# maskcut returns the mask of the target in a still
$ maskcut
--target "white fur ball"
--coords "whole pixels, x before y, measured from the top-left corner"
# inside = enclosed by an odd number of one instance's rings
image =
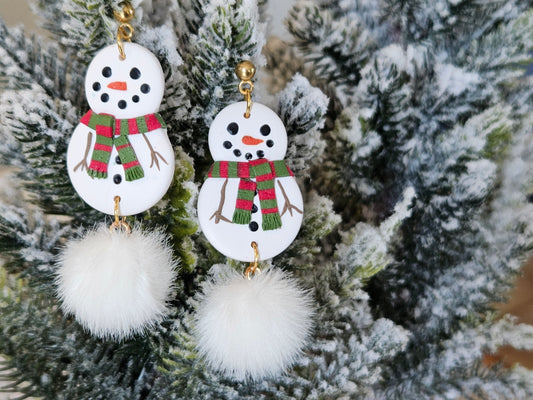
[[[216,265],[212,268],[213,278],[205,282],[198,303],[195,329],[198,350],[210,367],[229,377],[240,380],[247,378],[255,380],[278,375],[293,363],[300,354],[311,331],[313,314],[312,299],[308,291],[302,290],[288,274],[278,269],[270,269],[254,276],[250,281],[229,266]]]
[[[107,226],[101,225],[87,232],[81,239],[70,241],[62,251],[56,281],[63,311],[74,315],[77,321],[97,337],[119,339],[133,335],[152,325],[163,317],[166,312],[166,302],[171,292],[175,275],[176,264],[164,233],[157,231],[148,232],[135,229],[129,234],[121,230],[110,231]]]

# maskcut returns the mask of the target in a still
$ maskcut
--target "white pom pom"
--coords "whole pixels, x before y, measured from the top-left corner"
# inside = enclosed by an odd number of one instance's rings
[[[255,275],[250,281],[229,266],[217,265],[210,270],[214,273],[214,278],[204,283],[203,291],[197,308],[196,331],[198,349],[210,367],[232,378],[241,380],[245,378],[258,379],[277,375],[292,364],[299,355],[310,333],[313,313],[311,296],[308,292],[299,288],[294,280],[281,270],[271,269]]]
[[[135,229],[129,234],[121,230],[110,232],[107,226],[103,225],[87,232],[82,239],[70,241],[62,252],[57,277],[58,294],[62,302],[62,309],[67,313],[74,314],[76,320],[96,336],[120,339],[141,331],[162,318],[166,311],[166,301],[170,294],[175,275],[176,265],[172,257],[172,251],[167,242],[166,236],[160,231],[146,232]]]

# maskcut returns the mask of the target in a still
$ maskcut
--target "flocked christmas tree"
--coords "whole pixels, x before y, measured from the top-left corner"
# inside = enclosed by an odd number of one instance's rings
[[[59,311],[54,280],[58,252],[66,241],[106,218],[79,199],[69,181],[64,161],[70,135],[87,108],[82,82],[89,61],[100,48],[113,42],[117,25],[112,16],[120,1],[40,1],[33,3],[52,39],[27,37],[22,30],[0,24],[0,151],[2,164],[12,167],[3,179],[0,208],[0,244],[4,263],[0,271],[0,353],[8,390],[49,399],[199,399],[203,398],[352,399],[528,399],[533,397],[533,372],[483,361],[503,344],[533,351],[533,328],[494,311],[494,304],[504,300],[533,244],[533,208],[527,197],[533,189],[533,81],[523,73],[533,46],[533,1],[415,0],[297,1],[286,22],[292,37],[286,43],[270,35],[264,5],[251,0],[172,0],[134,1],[136,41],[158,55],[167,79],[162,111],[176,155],[176,171],[170,190],[158,206],[135,218],[137,225],[166,227],[180,265],[169,316],[152,330],[121,342],[96,339]],[[316,311],[312,338],[295,366],[280,377],[256,382],[235,382],[209,370],[196,350],[193,316],[199,291],[212,265],[223,262],[238,267],[211,247],[196,226],[196,196],[211,160],[207,146],[208,126],[223,107],[242,98],[236,89],[235,65],[248,58],[259,68],[254,98],[276,110],[287,127],[289,146],[286,161],[299,179],[305,202],[304,223],[296,241],[273,262],[294,274],[315,295]]]

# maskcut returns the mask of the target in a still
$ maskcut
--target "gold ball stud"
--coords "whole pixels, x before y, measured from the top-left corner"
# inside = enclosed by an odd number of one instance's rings
[[[250,81],[254,76],[256,71],[255,68],[254,64],[250,61],[246,60],[246,61],[239,62],[235,68],[235,72],[238,78],[242,81]]]

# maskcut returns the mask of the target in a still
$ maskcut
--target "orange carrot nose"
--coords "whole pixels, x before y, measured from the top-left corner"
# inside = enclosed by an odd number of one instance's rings
[[[245,136],[242,138],[242,142],[246,145],[257,145],[263,142],[263,140],[261,139],[257,139],[250,136]]]
[[[107,86],[108,88],[116,90],[127,90],[127,83],[123,81],[116,81],[109,83]]]

